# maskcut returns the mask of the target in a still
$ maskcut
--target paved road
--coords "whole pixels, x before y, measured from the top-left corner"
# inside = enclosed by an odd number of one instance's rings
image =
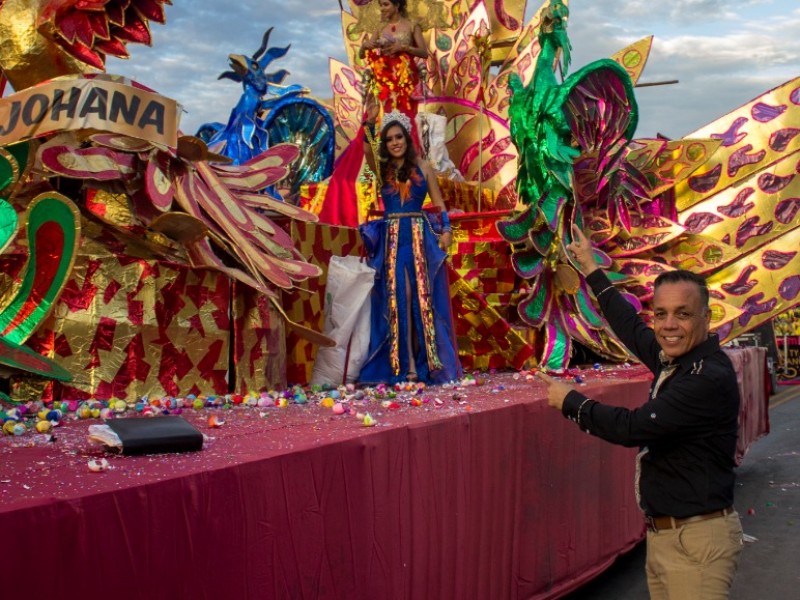
[[[771,433],[754,444],[738,470],[735,503],[742,519],[744,533],[756,539],[745,546],[729,600],[783,600],[800,599],[800,474],[800,385],[781,390],[771,398],[770,409]],[[642,543],[615,562],[610,569],[582,588],[567,596],[564,600],[642,600],[648,598],[644,569],[645,549]]]

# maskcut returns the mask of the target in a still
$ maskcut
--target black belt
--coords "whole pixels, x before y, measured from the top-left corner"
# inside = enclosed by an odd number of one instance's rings
[[[658,516],[656,517],[645,515],[645,520],[648,530],[655,532],[670,529],[675,529],[692,522],[702,521],[726,516],[732,514],[736,510],[732,507],[706,513],[685,518],[676,518],[668,516]]]
[[[384,216],[385,219],[397,219],[409,217],[417,217],[421,218],[425,216],[423,212],[398,212],[394,213],[386,213]]]

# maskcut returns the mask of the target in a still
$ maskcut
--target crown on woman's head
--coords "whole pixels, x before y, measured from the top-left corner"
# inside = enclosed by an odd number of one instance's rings
[[[385,130],[387,126],[393,123],[397,123],[405,129],[407,133],[411,134],[412,127],[410,118],[405,114],[396,110],[384,114],[381,123],[381,131]]]

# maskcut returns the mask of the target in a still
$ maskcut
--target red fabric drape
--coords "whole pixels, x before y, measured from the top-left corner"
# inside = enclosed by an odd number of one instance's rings
[[[364,158],[364,139],[365,135],[363,128],[359,128],[357,135],[340,157],[329,180],[319,217],[321,222],[340,226],[357,227],[359,223],[358,206],[358,197],[355,189]]]
[[[770,432],[769,417],[769,395],[765,383],[766,377],[766,348],[760,347],[748,347],[746,348],[725,348],[726,353],[731,360],[737,375],[737,381],[740,392],[741,400],[739,415],[739,435],[737,440],[736,459],[737,464],[741,464],[742,460],[753,443]]]
[[[13,435],[0,448],[0,526],[10,543],[0,544],[0,561],[12,575],[3,583],[3,598],[60,598],[105,599],[112,588],[114,600],[185,598],[268,598],[384,600],[542,599],[585,580],[642,537],[643,523],[633,498],[634,450],[616,447],[582,433],[547,405],[541,383],[514,381],[508,373],[483,386],[463,390],[455,401],[452,389],[431,388],[425,405],[384,411],[376,401],[369,408],[380,425],[366,429],[356,417],[340,416],[314,405],[219,411],[226,423],[219,430],[207,427],[208,411],[187,411],[183,415],[211,438],[200,453],[108,458],[112,468],[102,473],[89,473],[86,462],[102,453],[85,442],[89,421],[70,421],[56,431],[56,443],[9,448]],[[633,406],[646,396],[649,379],[629,369],[631,380],[597,381],[588,388],[598,399]],[[434,396],[445,402],[435,409]]]
[[[644,536],[643,520],[634,498],[635,450],[614,446],[582,432],[547,405],[543,384],[504,374],[490,376],[486,385],[459,389],[428,388],[423,406],[382,409],[376,400],[358,410],[371,410],[379,426],[366,429],[356,417],[338,416],[314,404],[216,411],[226,422],[220,429],[208,429],[209,411],[185,411],[184,416],[210,437],[200,453],[131,457],[106,455],[112,467],[103,473],[90,473],[86,461],[103,455],[86,441],[87,428],[97,420],[66,420],[50,442],[31,434],[0,437],[0,528],[8,542],[0,544],[0,561],[9,575],[3,583],[2,597],[33,599],[69,598],[129,600],[255,598],[335,599],[542,600],[559,597],[597,574]],[[651,379],[640,366],[585,372],[585,393],[604,403],[633,407],[645,400]],[[741,397],[748,413],[763,406],[762,385]]]

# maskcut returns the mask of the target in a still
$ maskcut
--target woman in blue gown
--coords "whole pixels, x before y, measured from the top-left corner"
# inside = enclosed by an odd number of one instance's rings
[[[411,124],[407,115],[394,111],[383,116],[379,143],[364,147],[369,166],[378,177],[384,209],[384,219],[366,222],[360,229],[367,250],[368,264],[377,271],[371,299],[372,323],[369,352],[359,376],[360,383],[367,384],[419,381],[427,383],[443,383],[457,379],[462,375],[453,328],[445,250],[453,241],[449,222],[433,168],[425,161],[418,159],[410,136]],[[430,220],[421,207],[427,195],[441,212],[442,234],[435,233]],[[376,102],[368,101],[367,112],[368,144],[378,111]]]

